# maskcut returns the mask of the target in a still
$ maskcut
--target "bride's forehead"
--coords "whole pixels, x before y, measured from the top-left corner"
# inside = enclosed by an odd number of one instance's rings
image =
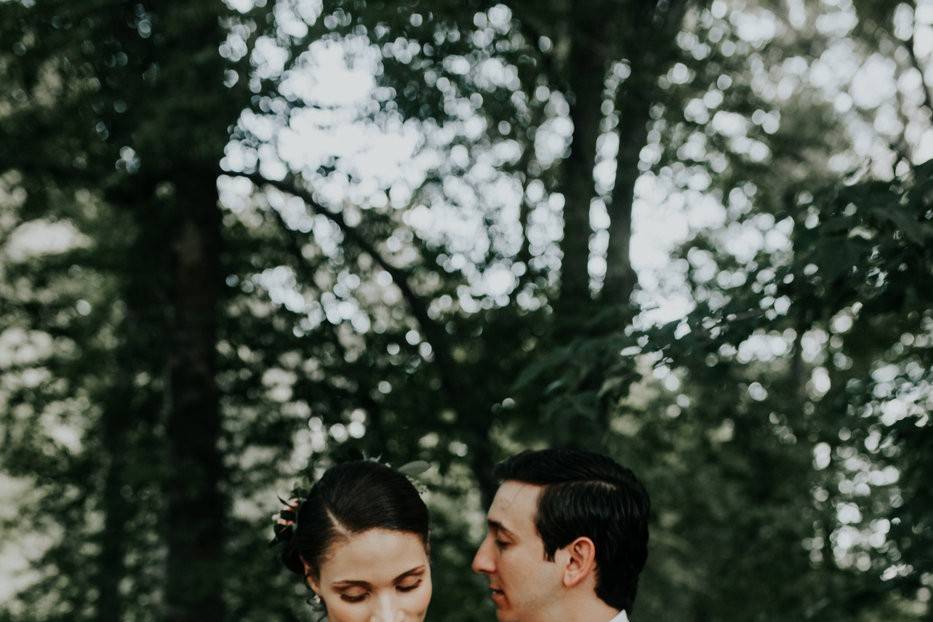
[[[373,582],[376,578],[391,580],[419,565],[427,563],[427,553],[423,542],[417,534],[383,529],[371,529],[366,531],[347,535],[337,539],[331,545],[321,566],[321,573],[329,575],[341,574],[334,580],[353,580]]]

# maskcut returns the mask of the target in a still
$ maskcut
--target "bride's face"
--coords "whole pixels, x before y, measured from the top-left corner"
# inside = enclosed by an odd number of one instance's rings
[[[382,529],[371,529],[334,542],[321,564],[317,580],[310,578],[312,588],[322,599],[327,609],[329,622],[423,622],[432,593],[429,559],[424,544],[416,534]]]

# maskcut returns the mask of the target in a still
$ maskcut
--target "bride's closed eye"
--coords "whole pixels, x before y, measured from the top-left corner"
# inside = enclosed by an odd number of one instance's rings
[[[358,603],[364,601],[368,596],[370,592],[352,593],[345,593],[340,593],[340,597],[343,601],[351,603]],[[403,592],[411,592],[421,586],[422,580],[419,578],[413,582],[395,585],[396,590]]]
[[[414,582],[396,585],[396,590],[403,592],[410,592],[414,590],[420,586],[422,582],[420,578]]]

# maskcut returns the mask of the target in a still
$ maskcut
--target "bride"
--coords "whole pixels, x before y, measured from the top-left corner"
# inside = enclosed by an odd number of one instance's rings
[[[315,483],[305,498],[293,499],[278,516],[275,539],[281,546],[282,561],[289,569],[303,577],[325,609],[329,622],[424,622],[432,591],[428,549],[429,520],[427,508],[412,483],[402,474],[380,463],[369,461],[356,461],[334,465]]]

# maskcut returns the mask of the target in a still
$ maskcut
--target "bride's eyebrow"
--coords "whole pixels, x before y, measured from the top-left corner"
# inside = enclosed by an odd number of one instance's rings
[[[340,580],[332,583],[332,587],[336,589],[343,589],[353,587],[370,588],[371,586],[370,582],[359,580]]]
[[[340,580],[334,582],[331,584],[334,589],[344,589],[353,587],[370,588],[373,586],[368,582],[361,580]],[[404,572],[393,579],[393,583],[397,582],[407,577],[419,575],[424,573],[426,569],[424,565],[421,565]]]
[[[410,576],[422,575],[425,571],[425,565],[421,565],[411,569],[397,576],[392,582],[398,582]]]

